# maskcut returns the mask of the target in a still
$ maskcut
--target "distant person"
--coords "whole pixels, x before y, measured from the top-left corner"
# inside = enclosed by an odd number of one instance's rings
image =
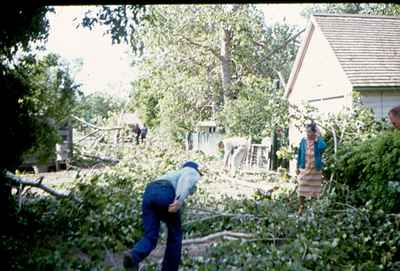
[[[390,120],[394,127],[400,129],[400,105],[391,109],[388,114]]]
[[[134,128],[134,133],[136,134],[135,138],[136,136],[136,143],[138,146],[140,137],[141,133],[141,130],[139,126],[139,124],[136,124]]]
[[[157,178],[146,186],[142,202],[142,216],[144,228],[144,235],[140,241],[134,246],[132,250],[124,254],[123,263],[126,270],[138,270],[139,264],[143,259],[147,257],[156,246],[158,240],[160,227],[160,221],[166,222],[168,231],[167,245],[162,265],[162,270],[177,271],[180,263],[182,243],[182,229],[180,211],[187,197],[195,192],[197,184],[202,174],[199,170],[199,165],[193,161],[186,161],[178,170],[169,172],[164,175]]]
[[[148,129],[145,124],[144,124],[142,128],[141,129],[141,140],[143,144],[144,142],[144,141],[146,138],[148,131]]]
[[[230,171],[232,175],[235,175],[240,168],[242,162],[246,156],[249,148],[250,148],[250,140],[242,137],[233,137],[222,140],[217,144],[220,150],[224,149],[224,169],[226,172]]]
[[[300,205],[298,213],[301,215],[304,210],[304,202],[306,197],[310,197],[319,198],[321,192],[322,174],[322,169],[323,165],[322,158],[322,154],[326,148],[326,144],[324,140],[320,135],[319,129],[316,124],[313,122],[305,126],[306,137],[302,138],[298,148],[297,165],[297,170],[296,172],[299,178],[299,185],[298,190]]]
[[[190,131],[187,133],[186,142],[186,150],[192,150],[193,148],[193,133],[194,132]]]

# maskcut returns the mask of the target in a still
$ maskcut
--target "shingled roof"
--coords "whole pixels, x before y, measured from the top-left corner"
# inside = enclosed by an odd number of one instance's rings
[[[348,15],[320,14],[313,16],[313,23],[320,28],[323,34],[328,41],[339,61],[342,67],[354,88],[373,87],[400,87],[400,17],[359,15]]]

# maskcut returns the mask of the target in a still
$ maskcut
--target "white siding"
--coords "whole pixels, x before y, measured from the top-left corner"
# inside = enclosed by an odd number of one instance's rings
[[[298,104],[304,101],[341,96],[346,97],[345,101],[349,107],[351,103],[351,91],[352,87],[350,83],[326,39],[325,39],[317,27],[313,32],[308,48],[297,76],[297,78],[293,85],[292,90],[289,96],[289,102]],[[339,111],[339,106],[334,110]],[[324,111],[323,105],[320,110]]]
[[[376,92],[361,92],[361,100],[364,105],[370,108],[374,111],[375,117],[379,120],[383,118],[387,118],[388,113],[390,109],[400,104],[400,91],[380,91]]]

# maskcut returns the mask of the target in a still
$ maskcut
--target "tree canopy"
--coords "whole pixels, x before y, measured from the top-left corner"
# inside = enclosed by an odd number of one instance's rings
[[[135,40],[142,40],[144,48],[142,54],[138,56],[137,62],[140,67],[141,73],[138,81],[134,83],[132,94],[132,107],[141,111],[145,119],[156,118],[161,126],[174,133],[179,133],[192,129],[197,121],[216,117],[216,113],[222,111],[225,104],[238,99],[244,89],[256,88],[255,92],[265,91],[267,86],[280,77],[288,77],[291,64],[294,59],[298,35],[302,30],[285,24],[265,25],[262,12],[252,5],[186,5],[184,6],[154,6],[147,8],[153,20],[144,22],[143,26],[133,34]],[[265,127],[267,120],[265,114],[263,119],[259,119],[260,125]],[[251,113],[245,121],[251,123]],[[240,133],[235,128],[231,133]],[[255,82],[266,82],[262,85]],[[234,119],[227,117],[228,122]],[[231,127],[236,126],[223,123]]]
[[[309,16],[314,13],[340,13],[359,14],[376,15],[395,16],[400,15],[400,5],[392,3],[332,3],[328,4],[316,4],[312,7],[303,11],[304,16]]]
[[[28,6],[24,7],[13,7],[2,10],[3,16],[1,16],[0,31],[1,35],[0,44],[0,73],[1,101],[2,115],[8,117],[4,119],[3,125],[5,128],[3,134],[2,146],[3,154],[0,165],[0,169],[13,169],[19,163],[21,155],[26,151],[33,146],[36,137],[34,131],[36,121],[34,112],[32,112],[34,106],[32,101],[24,101],[24,97],[30,96],[32,93],[29,83],[22,77],[11,63],[18,50],[25,52],[29,52],[29,47],[33,42],[46,40],[48,33],[49,23],[45,15],[48,12],[53,10],[48,7],[41,7]]]

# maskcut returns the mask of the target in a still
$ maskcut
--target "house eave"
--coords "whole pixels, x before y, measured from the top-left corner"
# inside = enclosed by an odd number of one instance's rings
[[[293,65],[292,70],[287,83],[284,95],[284,98],[289,98],[290,95],[294,84],[296,80],[301,67],[310,42],[312,36],[314,32],[315,26],[315,20],[311,19],[307,27],[307,28],[304,39],[298,51]]]
[[[382,91],[400,91],[400,86],[353,86],[353,91],[365,92]]]

